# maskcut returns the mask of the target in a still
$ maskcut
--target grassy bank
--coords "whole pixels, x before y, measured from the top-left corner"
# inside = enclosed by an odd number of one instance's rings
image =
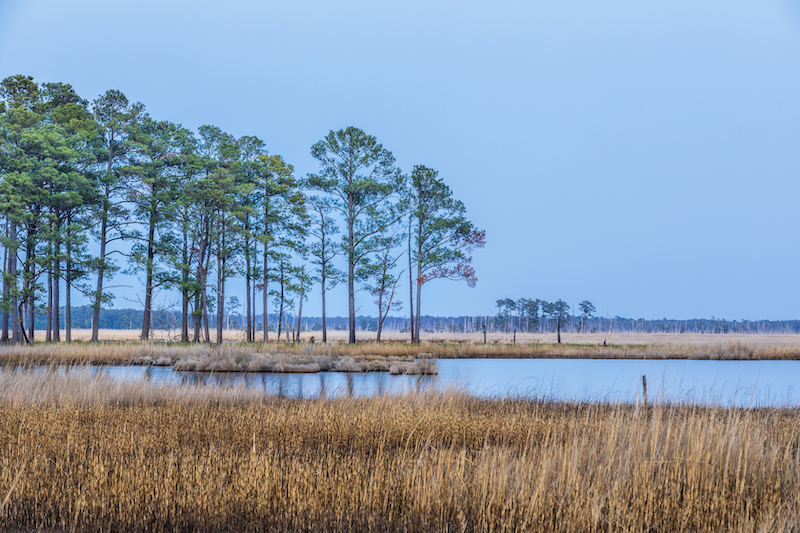
[[[68,375],[40,374],[20,378],[0,374],[0,526],[7,528],[52,528],[65,531],[564,531],[800,531],[800,412],[795,409],[730,409],[684,406],[639,407],[609,404],[582,404],[511,400],[479,400],[456,393],[364,399],[296,400],[265,397],[251,390],[160,386],[144,383],[120,383],[74,371]]]
[[[320,344],[225,344],[218,348],[214,346],[132,342],[86,343],[41,343],[28,346],[0,346],[0,363],[36,364],[140,364],[177,365],[186,370],[247,371],[286,371],[312,372],[322,370],[368,371],[390,371],[393,364],[397,373],[429,373],[430,368],[414,364],[414,359],[443,358],[555,358],[754,360],[800,360],[800,338],[783,336],[773,339],[768,336],[754,336],[749,339],[728,340],[722,335],[704,339],[672,337],[668,341],[649,338],[638,339],[630,335],[618,340],[628,343],[586,344],[502,343],[482,344],[455,342],[425,343],[414,345],[402,343]]]

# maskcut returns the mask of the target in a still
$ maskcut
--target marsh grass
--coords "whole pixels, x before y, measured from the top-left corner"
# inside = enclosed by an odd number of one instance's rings
[[[356,350],[341,350],[333,346],[291,345],[248,345],[226,344],[219,346],[142,343],[111,343],[107,344],[36,344],[29,346],[10,346],[0,347],[0,364],[81,365],[139,365],[170,366],[179,371],[313,373],[323,371],[346,372],[388,372],[392,374],[423,375],[438,374],[437,364],[426,355],[426,360],[417,360],[412,354],[391,354],[361,353]]]
[[[414,360],[445,358],[584,358],[607,359],[695,359],[718,360],[800,360],[800,338],[793,336],[779,336],[775,339],[766,336],[726,341],[717,336],[713,340],[688,338],[683,342],[676,335],[666,342],[615,344],[562,344],[524,343],[510,344],[428,343],[413,345],[403,343],[319,344],[225,344],[217,346],[133,342],[56,344],[42,343],[29,346],[0,346],[0,364],[139,364],[172,365],[187,370],[312,372],[326,370],[359,369],[353,371],[390,371],[392,367],[402,373],[424,373],[425,366]],[[628,336],[619,340],[634,341],[636,337]]]
[[[70,531],[558,531],[798,531],[800,527],[800,412],[796,409],[729,409],[683,405],[651,405],[585,404],[514,399],[479,400],[454,391],[361,399],[344,398],[307,400],[270,397],[246,390],[113,382],[80,370],[68,374],[38,373],[25,382],[0,373],[0,527]]]

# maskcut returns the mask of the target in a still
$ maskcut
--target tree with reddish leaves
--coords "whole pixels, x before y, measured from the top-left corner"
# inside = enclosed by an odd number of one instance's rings
[[[408,193],[409,209],[409,246],[410,267],[416,267],[416,309],[412,309],[412,338],[414,343],[420,343],[421,294],[423,285],[435,279],[463,280],[471,287],[475,286],[478,278],[471,264],[471,253],[473,249],[485,247],[485,231],[476,229],[466,217],[466,210],[462,202],[453,198],[451,189],[438,177],[438,171],[417,164],[413,169]]]

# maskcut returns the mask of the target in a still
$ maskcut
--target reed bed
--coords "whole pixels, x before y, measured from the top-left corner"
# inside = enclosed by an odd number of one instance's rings
[[[221,391],[200,387],[123,383],[112,393],[105,377],[84,373],[34,375],[28,383],[14,385],[12,377],[0,375],[0,528],[68,531],[543,531],[800,531],[800,413],[796,408],[728,409],[682,405],[633,406],[504,399],[480,400],[456,392],[356,399],[347,398],[304,400],[263,396],[233,389]],[[80,386],[92,392],[74,396]]]
[[[388,372],[394,375],[434,375],[438,373],[438,367],[428,353],[426,358],[418,360],[413,355],[401,354],[349,353],[339,354],[337,348],[330,346],[292,345],[241,345],[227,344],[219,346],[154,344],[150,343],[114,343],[110,344],[37,344],[29,346],[12,346],[0,347],[0,364],[87,365],[140,365],[171,366],[180,371],[313,373],[323,371],[346,372]]]
[[[336,370],[359,367],[369,371],[388,371],[393,364],[400,373],[426,373],[431,363],[409,364],[418,359],[453,358],[584,358],[607,359],[695,359],[718,360],[800,360],[800,338],[784,336],[772,341],[768,336],[760,336],[750,340],[721,341],[689,339],[685,343],[676,339],[648,344],[568,344],[517,343],[513,344],[426,343],[415,345],[402,343],[320,344],[225,344],[221,346],[189,345],[144,342],[88,343],[44,343],[27,346],[0,346],[0,364],[140,364],[173,365],[181,363],[185,369],[226,371],[271,370],[281,364],[286,371]]]

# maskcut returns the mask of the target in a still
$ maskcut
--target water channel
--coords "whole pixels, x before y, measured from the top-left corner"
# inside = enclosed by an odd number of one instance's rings
[[[396,394],[405,391],[458,388],[480,397],[520,397],[600,401],[637,402],[642,396],[642,374],[647,377],[649,400],[743,406],[800,406],[800,395],[794,389],[800,386],[800,361],[629,360],[565,359],[443,359],[437,361],[439,374],[435,376],[392,376],[386,373],[358,373],[324,372],[309,374],[177,372],[170,367],[109,366],[91,367],[91,372],[103,373],[115,379],[126,380],[148,380],[155,383],[190,384],[205,386],[246,386],[263,390],[267,393],[291,397],[369,396],[379,394]]]

